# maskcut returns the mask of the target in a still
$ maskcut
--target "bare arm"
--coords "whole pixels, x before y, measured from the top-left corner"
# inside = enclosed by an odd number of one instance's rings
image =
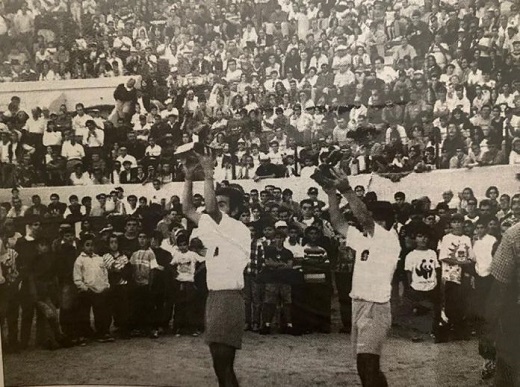
[[[348,222],[346,222],[341,212],[339,207],[339,203],[338,199],[336,195],[336,189],[326,189],[328,196],[329,210],[331,223],[334,229],[338,232],[344,236],[346,236],[349,227]]]
[[[185,181],[182,196],[182,209],[185,216],[197,225],[198,225],[200,218],[201,214],[198,213],[193,205],[192,201],[193,193],[193,175],[196,165],[192,166],[192,165],[188,166],[184,162]]]
[[[345,176],[340,178],[339,183],[338,189],[342,195],[346,198],[350,205],[353,215],[357,218],[364,230],[368,231],[368,234],[372,236],[374,232],[375,223],[373,218],[371,214],[368,210],[364,202],[357,196],[348,183],[348,180],[345,173],[341,173]]]
[[[215,185],[213,176],[214,174],[214,161],[212,157],[208,155],[199,155],[199,159],[204,171],[204,191],[205,209],[208,214],[218,225],[222,218],[222,214],[219,210],[215,192]]]
[[[372,236],[374,232],[375,223],[373,218],[366,206],[351,188],[347,174],[341,170],[331,170],[332,178],[324,176],[321,176],[316,180],[329,195],[329,201],[331,208],[331,219],[335,218],[332,222],[333,226],[339,231],[339,227],[344,227],[345,221],[343,220],[340,221],[341,214],[339,210],[337,200],[335,197],[335,190],[337,190],[346,198],[349,203],[354,216],[357,218],[361,225],[368,234]],[[334,211],[333,206],[336,202],[336,208]],[[333,201],[331,204],[331,198]]]

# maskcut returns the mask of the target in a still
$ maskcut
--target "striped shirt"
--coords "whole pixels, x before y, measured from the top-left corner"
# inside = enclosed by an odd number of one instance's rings
[[[130,262],[132,264],[133,270],[134,279],[137,285],[141,286],[150,284],[150,278],[152,269],[158,268],[158,264],[154,252],[149,248],[145,250],[141,249],[133,253]]]

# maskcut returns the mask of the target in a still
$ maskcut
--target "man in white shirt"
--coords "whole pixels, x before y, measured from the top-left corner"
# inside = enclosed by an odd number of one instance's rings
[[[267,92],[271,93],[275,92],[275,88],[276,84],[280,81],[278,78],[278,71],[274,70],[272,70],[270,74],[270,79],[268,79],[264,82],[264,86]]]
[[[76,105],[76,116],[73,117],[72,122],[72,128],[75,135],[84,137],[82,138],[86,140],[86,137],[88,130],[85,123],[89,120],[93,120],[91,116],[85,113],[84,106],[81,102]]]
[[[85,156],[85,152],[84,148],[81,144],[77,142],[75,134],[70,134],[68,139],[63,142],[61,153],[61,156],[65,158],[67,162],[67,172],[70,174],[74,169],[77,164],[81,164],[82,160]]]
[[[119,155],[116,160],[117,161],[121,163],[121,170],[122,172],[123,168],[122,166],[125,161],[129,161],[133,164],[131,164],[131,168],[137,168],[137,161],[135,157],[129,154],[128,155],[128,151],[126,147],[121,147],[119,150]]]
[[[239,83],[242,75],[242,70],[237,68],[237,65],[236,60],[232,59],[228,61],[227,65],[227,71],[225,79],[229,83],[235,82]]]
[[[206,342],[209,346],[215,371],[220,386],[238,386],[238,382],[233,368],[236,350],[241,348],[245,315],[245,305],[242,294],[244,286],[244,270],[250,259],[251,247],[251,234],[247,226],[233,217],[240,215],[239,204],[243,202],[242,193],[230,187],[214,191],[214,159],[208,155],[198,155],[198,163],[189,164],[185,163],[185,181],[182,199],[183,211],[186,217],[198,225],[197,235],[207,249],[206,258],[208,296],[206,304]],[[192,202],[194,170],[201,164],[205,177],[204,182],[205,214],[198,213]]]
[[[476,274],[475,281],[476,300],[487,300],[489,296],[493,282],[493,277],[491,274],[491,266],[498,243],[496,238],[487,233],[487,220],[480,220],[476,223],[475,232],[475,238],[473,244],[473,248],[476,262],[475,267]],[[483,379],[486,375],[491,377],[496,367],[495,355],[487,351],[479,351],[484,360],[481,372]],[[478,331],[481,335],[479,344],[479,348],[484,348],[486,343],[486,338],[482,334],[485,330],[485,316],[484,307],[485,303],[480,303],[478,309],[477,314],[479,327]]]
[[[104,138],[105,134],[103,130],[99,129],[94,120],[88,120],[86,123],[87,131],[83,143],[91,149],[94,148],[99,148],[103,147],[104,143]]]
[[[387,386],[386,378],[380,368],[380,359],[382,347],[391,326],[391,312],[390,301],[392,286],[392,280],[401,250],[397,233],[391,228],[394,218],[393,206],[388,202],[375,202],[369,210],[351,187],[347,175],[343,172],[333,173],[333,180],[322,176],[317,179],[328,195],[329,209],[332,223],[337,232],[346,237],[347,245],[357,252],[354,268],[351,293],[352,303],[352,340],[357,356],[357,367],[363,386]],[[336,189],[347,199],[353,214],[362,226],[364,233],[349,225],[340,210]]]

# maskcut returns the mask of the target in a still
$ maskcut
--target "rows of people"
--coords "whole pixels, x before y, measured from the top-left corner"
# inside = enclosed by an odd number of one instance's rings
[[[40,196],[33,196],[31,207],[24,206],[18,189],[12,191],[12,202],[1,203],[2,247],[0,296],[5,350],[26,349],[30,343],[33,318],[37,315],[36,343],[52,349],[72,345],[84,345],[92,339],[104,342],[144,335],[156,338],[163,334],[198,335],[204,328],[203,313],[206,291],[204,261],[206,247],[197,235],[197,228],[183,216],[183,206],[175,195],[166,204],[126,194],[120,187],[109,195],[100,194],[93,206],[89,198],[69,197],[70,205],[60,202],[58,194],[52,194],[48,205],[42,204]],[[491,284],[490,267],[494,253],[503,233],[520,220],[520,195],[501,195],[496,187],[489,187],[483,199],[477,199],[470,188],[464,189],[457,198],[451,191],[444,192],[440,202],[434,206],[427,196],[407,202],[404,192],[394,194],[392,228],[399,236],[401,247],[398,267],[394,276],[392,301],[395,323],[404,325],[406,334],[414,341],[425,340],[431,333],[436,343],[469,339],[473,332],[484,338],[483,303]],[[293,200],[291,190],[267,185],[264,190],[245,193],[237,218],[251,230],[251,259],[244,273],[247,329],[264,334],[280,331],[296,335],[314,332],[330,333],[335,327],[331,319],[332,297],[335,292],[339,300],[341,325],[340,332],[350,333],[352,316],[350,293],[354,261],[367,259],[333,229],[327,205],[319,198],[319,189],[310,187],[307,198],[298,203]],[[482,339],[481,354],[484,358],[483,377],[492,375],[494,364],[492,345]],[[377,201],[377,195],[357,185],[355,192],[369,208]],[[427,329],[409,316],[429,314],[432,326]],[[204,197],[195,193],[191,202],[198,212],[204,213]],[[360,228],[347,203],[340,209],[352,225]],[[94,312],[94,330],[90,324],[90,308]],[[18,338],[18,319],[22,330]]]
[[[354,174],[372,171],[391,173],[518,163],[520,148],[516,140],[520,130],[518,65],[520,56],[519,13],[516,3],[471,5],[418,1],[364,2],[346,1],[304,4],[290,0],[213,4],[187,4],[139,3],[130,6],[98,1],[46,4],[34,0],[25,4],[6,4],[6,16],[0,17],[0,35],[9,65],[4,63],[5,81],[28,78],[59,79],[120,75],[137,75],[138,82],[119,85],[115,92],[116,112],[109,116],[79,104],[71,114],[64,105],[57,111],[49,111],[49,106],[28,106],[15,97],[2,113],[2,187],[117,182],[124,167],[118,159],[131,161],[122,181],[143,182],[155,179],[182,181],[182,172],[173,153],[183,142],[200,141],[219,149],[218,170],[221,179],[305,175],[304,167],[317,164],[319,150],[334,145],[344,149],[344,163]],[[74,30],[65,22],[41,22],[48,19],[62,19],[63,14],[71,16],[76,24]],[[265,153],[270,159],[269,167],[258,169]]]

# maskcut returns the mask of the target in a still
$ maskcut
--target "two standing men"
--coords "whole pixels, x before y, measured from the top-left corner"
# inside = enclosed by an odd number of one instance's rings
[[[240,349],[245,321],[245,306],[242,294],[244,283],[244,270],[250,257],[251,243],[250,231],[244,224],[232,217],[240,214],[241,193],[237,190],[230,188],[216,190],[213,178],[214,162],[212,156],[197,154],[198,162],[185,162],[185,182],[182,201],[184,214],[198,226],[197,236],[202,240],[206,248],[207,281],[209,292],[206,307],[206,341],[209,345],[215,371],[221,387],[239,386],[233,367],[236,349]],[[380,359],[382,347],[391,326],[391,310],[390,306],[391,284],[400,251],[398,236],[391,228],[394,217],[392,205],[387,202],[377,202],[369,211],[350,186],[347,175],[341,172],[335,173],[333,179],[321,178],[319,182],[327,193],[332,223],[336,230],[347,238],[348,245],[354,249],[358,257],[354,267],[351,297],[353,301],[352,310],[352,339],[356,352],[358,373],[364,386],[387,386],[386,379],[380,368]],[[206,200],[206,213],[198,213],[192,203],[193,191],[193,177],[200,164],[204,172],[204,196]],[[348,224],[340,211],[336,189],[348,200],[354,216],[358,219],[363,232]]]

